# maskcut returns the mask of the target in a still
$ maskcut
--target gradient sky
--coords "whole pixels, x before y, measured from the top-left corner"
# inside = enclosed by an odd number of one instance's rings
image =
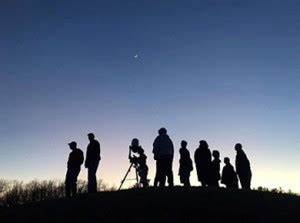
[[[30,1],[4,0],[0,5],[0,178],[25,180],[36,179],[63,179],[66,171],[66,162],[69,151],[67,143],[75,139],[81,149],[86,150],[88,132],[94,132],[101,143],[102,161],[97,175],[110,184],[118,185],[128,166],[128,146],[133,137],[139,138],[148,158],[148,164],[150,168],[149,178],[153,180],[155,168],[152,153],[152,143],[160,127],[166,127],[175,145],[174,173],[175,183],[179,183],[178,171],[179,147],[181,139],[187,140],[192,157],[200,139],[207,139],[211,149],[219,149],[222,159],[228,155],[234,164],[235,151],[233,147],[236,142],[241,142],[252,164],[253,176],[253,186],[280,187],[300,192],[300,136],[300,100],[300,0],[206,0],[186,1],[169,0],[162,1],[124,0],[90,1],[34,0]],[[194,170],[191,177],[193,185],[199,185]],[[87,173],[84,168],[79,178],[85,179]]]

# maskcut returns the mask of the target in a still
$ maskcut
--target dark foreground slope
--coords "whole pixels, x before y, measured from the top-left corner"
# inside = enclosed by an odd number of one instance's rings
[[[296,196],[253,191],[249,192],[241,191],[232,192],[223,190],[205,190],[198,188],[187,189],[179,188],[156,190],[153,187],[146,190],[128,190],[117,192],[105,192],[92,195],[81,195],[73,199],[65,199],[36,203],[16,208],[6,209],[0,209],[0,222],[62,222],[66,223],[73,222],[146,222],[208,222],[212,223],[217,222],[286,222],[300,222],[300,198]]]

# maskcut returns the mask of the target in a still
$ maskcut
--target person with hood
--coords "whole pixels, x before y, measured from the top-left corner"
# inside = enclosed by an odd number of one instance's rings
[[[250,163],[245,153],[242,148],[242,144],[238,143],[235,146],[236,154],[236,158],[235,162],[236,166],[236,171],[242,187],[242,189],[250,190],[251,188],[251,182],[252,174],[250,166]]]
[[[148,175],[148,167],[146,163],[147,157],[144,152],[144,149],[140,146],[139,141],[137,138],[134,138],[131,143],[130,150],[139,155],[140,156],[131,156],[131,152],[129,156],[130,162],[136,164],[137,168],[137,171],[140,178],[140,182],[139,182],[142,187],[145,188],[149,186],[147,177]]]
[[[160,187],[165,187],[166,177],[168,178],[168,184],[171,188],[174,184],[173,179],[173,175],[172,166],[174,154],[174,148],[173,143],[169,136],[167,135],[167,131],[165,128],[161,128],[158,132],[159,134],[154,141],[153,146],[153,150],[154,158],[156,161],[156,174],[155,179],[154,186],[157,186],[159,184]]]
[[[67,164],[67,170],[65,182],[65,194],[68,198],[69,197],[76,195],[77,191],[77,178],[80,172],[81,166],[83,164],[84,158],[82,150],[78,149],[77,147],[77,143],[74,141],[68,144],[70,148],[72,151],[69,155],[68,161]]]
[[[215,150],[213,150],[212,155],[214,159],[212,160],[210,168],[210,179],[209,186],[215,187],[219,187],[219,181],[221,177],[220,174],[220,165],[221,161],[220,159],[220,155],[219,151]]]
[[[187,143],[184,139],[182,142],[181,140],[181,147],[179,150],[180,155],[179,166],[179,171],[180,181],[185,187],[189,187],[190,185],[190,173],[193,169],[193,166],[192,161],[190,157],[190,154],[187,148]]]
[[[211,152],[209,148],[208,144],[205,140],[201,140],[200,143],[199,147],[196,150],[194,154],[194,159],[196,166],[197,173],[198,179],[201,183],[202,186],[204,187],[208,186],[209,182],[211,159]]]
[[[88,170],[88,193],[96,193],[97,191],[97,181],[96,174],[101,157],[100,156],[100,143],[95,139],[95,135],[93,133],[89,133],[88,136],[88,138],[90,142],[87,147],[86,155],[85,166]]]
[[[233,166],[231,165],[230,160],[228,157],[225,157],[224,160],[225,166],[223,167],[222,174],[221,183],[225,185],[227,189],[238,189],[238,180],[237,175],[235,171]]]

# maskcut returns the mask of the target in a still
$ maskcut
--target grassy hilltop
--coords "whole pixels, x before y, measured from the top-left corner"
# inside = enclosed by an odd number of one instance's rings
[[[159,189],[150,188],[145,190],[127,190],[111,192],[101,192],[93,195],[83,194],[71,199],[61,199],[49,201],[38,202],[21,206],[20,207],[0,209],[0,222],[62,222],[66,223],[71,222],[134,222],[203,222],[203,221],[211,223],[218,222],[263,222],[282,222],[286,223],[291,222],[300,222],[300,197],[292,195],[276,193],[251,191],[227,191],[222,189],[218,190],[195,188],[188,189],[176,187],[171,189],[167,188]]]

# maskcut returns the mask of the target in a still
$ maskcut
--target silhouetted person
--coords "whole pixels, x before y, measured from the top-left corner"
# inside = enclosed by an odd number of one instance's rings
[[[89,193],[93,193],[97,192],[97,181],[96,174],[100,159],[100,145],[98,141],[94,139],[96,138],[95,137],[93,133],[89,133],[88,136],[88,138],[90,142],[87,147],[85,165],[85,167],[88,168],[88,191]]]
[[[212,155],[214,159],[212,160],[210,170],[210,179],[209,186],[218,187],[219,187],[219,180],[221,179],[220,172],[220,163],[221,163],[219,151],[215,150],[213,150]]]
[[[67,170],[65,182],[65,193],[67,197],[70,197],[76,195],[77,191],[77,178],[80,172],[81,166],[83,164],[84,158],[82,150],[78,149],[77,147],[77,143],[73,141],[74,142],[72,142],[68,144],[70,148],[72,151],[69,155],[68,161],[67,164]]]
[[[130,161],[133,163],[137,164],[137,168],[138,174],[140,177],[140,184],[141,184],[143,188],[148,187],[148,178],[147,180],[148,172],[148,167],[146,163],[147,156],[144,154],[144,150],[143,149],[139,144],[139,140],[135,138],[132,141],[130,148],[131,150],[132,151],[140,155],[138,156],[131,156],[130,154]]]
[[[239,143],[238,142],[235,146],[236,154],[236,171],[242,187],[242,189],[250,190],[251,188],[251,181],[252,175],[250,165],[250,163],[245,153],[242,148],[242,145]]]
[[[230,160],[228,157],[225,157],[224,160],[225,166],[223,168],[222,172],[222,176],[221,183],[227,186],[226,187],[226,188],[231,189],[238,189],[238,180],[237,175],[235,171],[233,166],[231,165]]]
[[[192,161],[190,157],[190,154],[187,148],[187,142],[183,140],[182,142],[181,140],[181,147],[179,150],[180,155],[179,166],[179,171],[180,181],[185,187],[189,187],[190,185],[190,173],[193,169],[193,166]]]
[[[199,147],[196,150],[194,156],[196,167],[198,179],[201,183],[202,186],[208,186],[210,173],[211,157],[211,152],[207,143],[205,140],[201,140],[200,143]]]
[[[158,132],[159,134],[156,138],[153,144],[153,150],[154,158],[156,161],[156,167],[157,169],[154,186],[158,186],[157,185],[158,182],[160,187],[161,187],[165,186],[166,176],[168,179],[168,184],[171,188],[174,185],[173,180],[172,161],[173,163],[174,150],[173,143],[167,134],[167,130],[165,128],[161,128]]]

